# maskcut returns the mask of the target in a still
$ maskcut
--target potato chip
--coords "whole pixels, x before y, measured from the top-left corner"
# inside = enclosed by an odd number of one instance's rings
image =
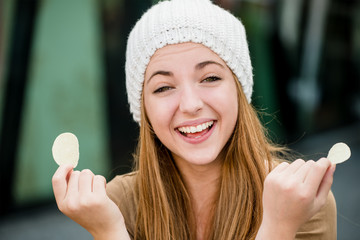
[[[327,158],[334,164],[342,163],[350,158],[351,154],[350,148],[345,143],[339,142],[341,143],[336,143],[329,151]]]
[[[77,137],[73,134],[68,132],[67,133],[63,133],[58,136],[55,140],[53,144],[52,151],[53,157],[55,161],[59,166],[63,164],[69,164],[73,165],[74,169],[77,166],[79,158],[79,145]]]

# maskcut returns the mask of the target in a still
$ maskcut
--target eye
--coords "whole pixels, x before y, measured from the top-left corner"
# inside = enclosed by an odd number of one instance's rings
[[[155,90],[153,93],[161,93],[172,89],[172,87],[168,86],[165,86],[161,87]]]
[[[216,76],[210,76],[206,78],[201,81],[202,82],[214,82],[222,79]]]

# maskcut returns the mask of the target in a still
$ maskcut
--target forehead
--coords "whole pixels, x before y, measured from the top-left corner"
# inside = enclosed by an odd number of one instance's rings
[[[147,67],[151,67],[153,65],[164,65],[170,64],[177,61],[182,61],[187,58],[187,64],[189,61],[194,62],[200,62],[206,60],[215,60],[225,65],[226,64],[217,54],[207,47],[201,44],[197,43],[189,42],[184,43],[168,45],[162,48],[157,50],[151,58]]]

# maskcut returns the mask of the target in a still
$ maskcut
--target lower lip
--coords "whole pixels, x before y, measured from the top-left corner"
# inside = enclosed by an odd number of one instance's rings
[[[214,123],[210,130],[208,132],[201,136],[196,138],[190,138],[183,135],[177,130],[178,135],[187,142],[193,144],[198,144],[203,142],[209,138],[214,130],[216,126],[216,122],[214,120]]]

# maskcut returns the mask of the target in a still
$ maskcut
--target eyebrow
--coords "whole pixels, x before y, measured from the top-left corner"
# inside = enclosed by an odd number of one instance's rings
[[[195,68],[196,70],[200,70],[207,66],[211,64],[214,64],[220,66],[221,68],[225,68],[222,64],[215,61],[210,60],[206,60],[208,61],[201,62],[197,64],[196,64]],[[155,76],[158,75],[169,76],[173,76],[173,73],[169,71],[160,70],[155,72],[154,72],[147,81],[147,83],[151,81],[150,80]]]
[[[150,80],[155,76],[158,75],[169,76],[173,76],[173,73],[168,71],[160,70],[155,72],[154,72],[147,81],[147,83],[151,81]]]
[[[207,61],[201,62],[196,65],[195,68],[195,69],[199,70],[207,66],[207,65],[214,64],[220,66],[222,68],[226,68],[220,63],[215,61],[209,60]]]

